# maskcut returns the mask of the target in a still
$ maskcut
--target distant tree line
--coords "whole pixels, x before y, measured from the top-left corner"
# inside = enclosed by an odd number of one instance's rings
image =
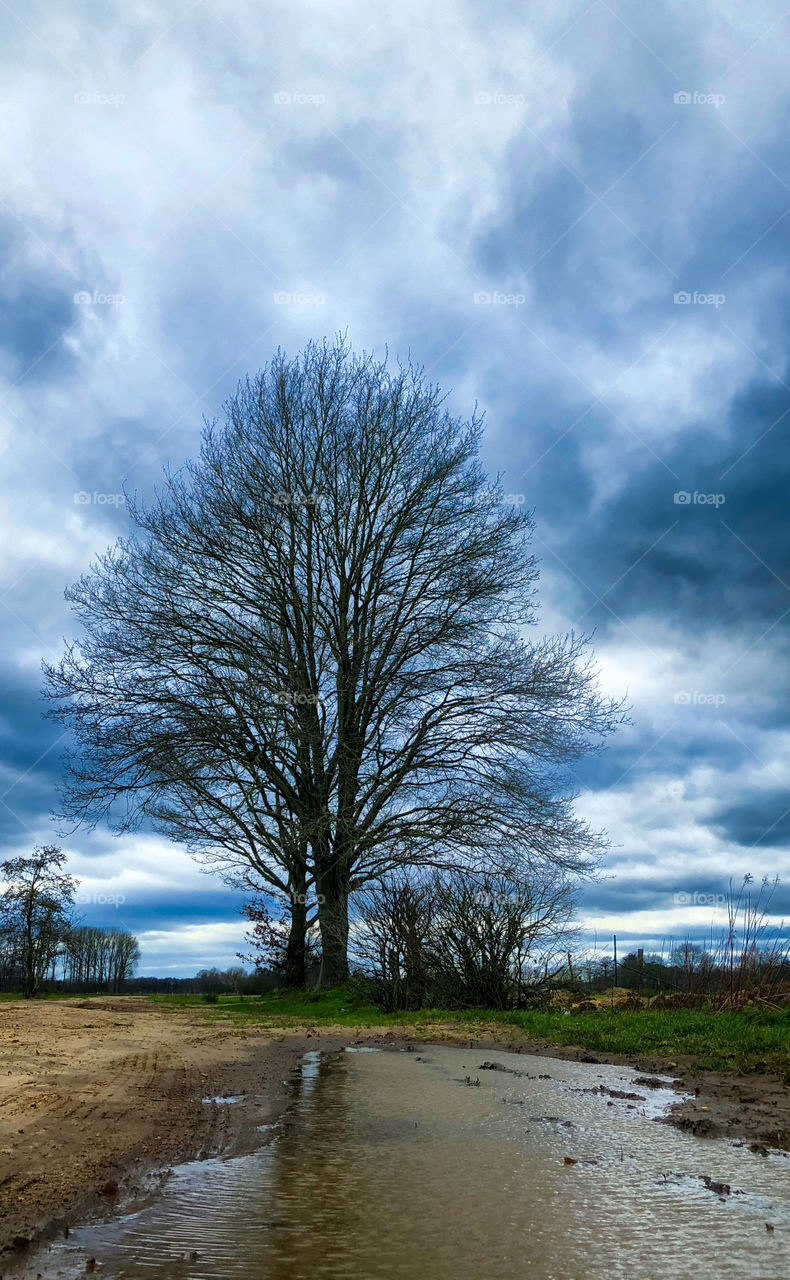
[[[67,858],[56,846],[45,846],[36,850],[31,857],[18,857],[0,862],[0,873],[7,886],[0,899],[0,991],[19,991],[28,999],[47,989],[84,991],[95,990],[121,992],[134,971],[141,954],[137,939],[127,930],[82,925],[73,918],[74,895],[78,882],[63,870]]]
[[[225,971],[215,967],[202,969],[191,977],[157,976],[134,977],[126,983],[126,994],[159,994],[188,995],[192,994],[217,995],[261,995],[282,984],[282,974],[265,969],[250,973],[240,968],[231,967]]]
[[[119,992],[125,989],[125,985],[140,958],[140,950],[136,937],[130,932],[115,928],[103,928],[88,926],[81,926],[70,929],[64,936],[62,958],[62,985],[78,990],[91,989]]]
[[[0,926],[0,992],[19,991],[30,996],[45,991],[102,991],[117,993],[126,991],[140,954],[137,938],[130,932],[116,928],[84,926],[66,930],[58,937],[51,936],[33,941],[35,953],[31,972],[26,962],[26,949],[17,936]]]
[[[732,958],[724,954],[718,945],[708,948],[688,940],[671,949],[669,954],[629,952],[615,963],[613,956],[571,961],[570,970],[566,967],[561,979],[562,985],[570,984],[587,993],[598,994],[617,986],[646,997],[664,994],[681,994],[692,997],[715,998],[734,1003],[757,996],[770,999],[772,995],[790,992],[790,957],[787,944],[777,946],[772,943],[745,952],[740,948]]]

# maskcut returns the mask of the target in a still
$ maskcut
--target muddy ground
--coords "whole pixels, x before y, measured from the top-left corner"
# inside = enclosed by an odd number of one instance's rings
[[[43,1239],[96,1212],[106,1212],[140,1194],[150,1173],[182,1160],[213,1154],[239,1144],[244,1129],[274,1121],[290,1100],[289,1078],[304,1050],[367,1043],[401,1050],[416,1042],[453,1043],[489,1051],[497,1049],[590,1062],[612,1062],[634,1067],[646,1077],[659,1074],[674,1077],[678,1090],[696,1095],[674,1108],[669,1121],[705,1137],[724,1136],[762,1148],[790,1148],[790,1091],[776,1078],[693,1071],[688,1060],[601,1054],[524,1039],[511,1029],[471,1040],[468,1026],[426,1023],[398,1035],[387,1029],[334,1027],[274,1029],[238,1025],[204,1008],[153,1004],[134,996],[85,1000],[0,1003],[0,1267],[33,1240]],[[203,1099],[244,1094],[245,1106],[226,1106]]]
[[[283,1082],[310,1042],[303,1036],[243,1029],[197,1010],[155,1005],[134,997],[43,1002],[0,1003],[0,1251],[0,1259],[11,1251],[132,1194],[148,1170],[223,1149],[234,1140],[234,1127],[250,1118],[234,1107],[203,1103],[202,1098],[230,1094],[255,1094],[257,1123],[276,1118],[289,1096]]]
[[[731,1072],[704,1071],[695,1069],[693,1055],[680,1055],[671,1059],[648,1055],[630,1055],[600,1052],[572,1046],[553,1046],[548,1041],[523,1037],[511,1027],[504,1027],[493,1037],[469,1038],[468,1027],[442,1023],[420,1029],[419,1039],[438,1043],[447,1040],[454,1043],[492,1049],[497,1047],[518,1053],[533,1054],[586,1063],[613,1063],[634,1068],[646,1078],[659,1075],[671,1077],[679,1093],[694,1095],[693,1099],[678,1102],[666,1118],[668,1122],[702,1137],[723,1137],[744,1142],[754,1149],[776,1148],[790,1152],[790,1089],[778,1076],[753,1073],[744,1076]]]

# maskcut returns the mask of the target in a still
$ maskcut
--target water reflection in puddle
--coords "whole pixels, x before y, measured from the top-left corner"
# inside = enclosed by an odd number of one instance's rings
[[[156,1202],[132,1216],[76,1231],[38,1268],[44,1276],[67,1275],[93,1254],[104,1277],[158,1280],[181,1276],[205,1280],[450,1280],[495,1276],[503,1280],[705,1280],[709,1277],[768,1280],[790,1277],[790,1160],[760,1157],[722,1141],[696,1138],[653,1120],[676,1095],[661,1089],[638,1089],[630,1070],[497,1053],[498,1070],[481,1066],[489,1055],[475,1050],[431,1047],[426,1054],[385,1052],[308,1053],[292,1086],[294,1097],[270,1144],[251,1155],[184,1165],[175,1170]]]

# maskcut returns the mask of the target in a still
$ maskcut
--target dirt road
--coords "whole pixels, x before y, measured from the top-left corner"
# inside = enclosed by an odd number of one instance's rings
[[[0,1249],[18,1247],[54,1225],[62,1229],[104,1201],[110,1207],[145,1170],[226,1146],[235,1117],[234,1107],[205,1105],[202,1098],[254,1090],[261,1123],[278,1113],[288,1098],[283,1081],[305,1047],[304,1037],[240,1028],[206,1015],[200,1010],[158,1006],[133,997],[0,1004]]]
[[[571,1047],[562,1049],[520,1037],[513,1027],[470,1037],[469,1025],[427,1022],[398,1035],[385,1027],[264,1028],[238,1025],[209,1008],[156,1004],[136,997],[0,1002],[0,1267],[29,1241],[69,1228],[86,1216],[134,1201],[150,1187],[145,1175],[179,1161],[237,1147],[245,1135],[278,1117],[290,1100],[288,1079],[306,1049],[332,1050],[350,1042],[396,1049],[418,1042],[449,1043],[590,1062],[623,1063],[647,1074],[671,1075],[685,1098],[667,1119],[705,1138],[717,1136],[747,1142],[755,1149],[790,1148],[790,1090],[774,1077],[700,1072],[689,1062],[591,1053]],[[241,1104],[230,1106],[205,1101],[230,1095],[243,1096]]]

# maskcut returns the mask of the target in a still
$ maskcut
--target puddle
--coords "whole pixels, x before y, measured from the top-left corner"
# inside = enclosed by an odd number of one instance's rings
[[[216,1104],[232,1104],[244,1101],[244,1095],[233,1096],[229,1095],[225,1096],[214,1096],[204,1097],[201,1101],[205,1104],[215,1103]]]
[[[31,1274],[49,1278],[81,1275],[88,1256],[97,1259],[96,1273],[112,1280],[169,1280],[180,1276],[209,1280],[469,1280],[490,1276],[502,1280],[777,1280],[790,1275],[790,1173],[785,1158],[760,1156],[721,1140],[697,1138],[656,1120],[679,1095],[667,1087],[639,1087],[637,1073],[627,1068],[496,1053],[499,1069],[481,1068],[489,1055],[475,1050],[431,1046],[429,1056],[394,1052],[310,1052],[290,1085],[294,1096],[268,1144],[248,1155],[183,1164],[168,1178],[155,1201],[133,1214],[75,1230],[34,1263]]]

